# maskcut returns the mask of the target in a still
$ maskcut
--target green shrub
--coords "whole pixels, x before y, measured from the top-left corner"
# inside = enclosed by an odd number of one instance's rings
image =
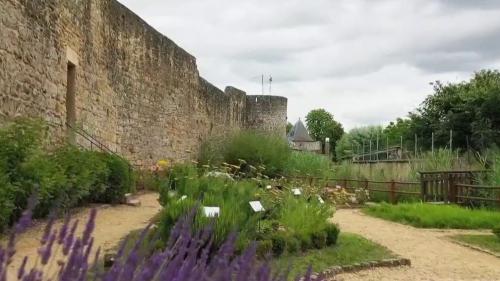
[[[200,229],[214,221],[214,243],[216,246],[223,242],[232,231],[240,231],[240,237],[249,237],[254,238],[256,235],[259,216],[252,211],[248,202],[254,200],[255,196],[256,187],[254,183],[249,181],[240,181],[236,182],[224,178],[202,177],[197,176],[196,171],[186,167],[176,169],[174,166],[168,183],[162,186],[160,190],[162,205],[168,210],[174,209],[175,210],[187,200],[195,202],[199,200],[201,205],[199,214],[195,220],[195,231]],[[163,215],[170,217],[170,219],[162,219],[161,223],[166,231],[162,232],[163,238],[167,240],[169,233],[168,231],[179,216],[188,211],[184,208],[181,212],[167,212]],[[201,212],[201,206],[218,206],[220,209],[220,216],[215,220],[205,217]],[[184,195],[187,199],[181,200]],[[186,175],[185,171],[191,171]]]
[[[326,245],[327,235],[325,231],[319,231],[312,233],[311,238],[312,243],[315,248],[320,249],[325,247]]]
[[[15,207],[14,202],[13,194],[12,190],[13,188],[7,179],[7,175],[0,169],[0,233],[6,230],[7,226],[9,225],[12,213]]]
[[[262,240],[257,242],[257,247],[256,252],[258,257],[263,258],[267,257],[271,252],[273,247],[272,242],[271,240]]]
[[[38,218],[45,217],[51,210],[58,209],[64,210],[74,206],[71,203],[72,197],[77,191],[69,190],[66,181],[66,177],[60,167],[55,161],[43,154],[38,154],[32,156],[23,163],[20,168],[20,177],[17,182],[12,183],[23,190],[21,197],[17,197],[23,201],[17,202],[17,214],[20,214],[25,207],[27,199],[33,194],[37,195],[38,203],[34,211],[34,216]]]
[[[296,235],[309,237],[315,232],[324,230],[328,224],[328,220],[333,214],[332,209],[326,204],[321,204],[316,200],[312,200],[309,202],[303,197],[296,197],[289,195],[283,199],[283,200],[278,211],[278,219],[281,225],[289,232]]]
[[[492,232],[498,237],[499,240],[500,238],[500,226],[493,228]]]
[[[308,250],[312,248],[313,248],[312,240],[310,235],[300,235],[299,234],[298,239],[300,242],[300,248],[303,252]]]
[[[235,165],[240,165],[240,159],[245,160],[247,164],[256,167],[264,165],[266,169],[262,172],[269,176],[275,176],[282,173],[289,158],[291,151],[286,140],[278,136],[270,135],[249,131],[236,133],[223,141],[217,140],[209,144],[205,144],[199,161],[203,164],[217,164],[222,159],[213,156],[208,156],[220,153],[224,162]]]
[[[321,155],[315,153],[294,151],[286,163],[284,173],[287,176],[307,176],[328,178],[333,176],[332,162],[328,158],[327,156]]]
[[[59,165],[66,177],[66,188],[70,191],[69,206],[74,206],[79,204],[88,202],[91,197],[96,197],[104,193],[107,187],[107,180],[109,176],[109,169],[105,159],[106,155],[99,152],[88,151],[82,150],[70,145],[68,145],[57,150],[54,154],[53,159]]]
[[[63,211],[83,203],[92,202],[115,203],[121,200],[124,194],[132,190],[132,179],[128,163],[119,157],[98,152],[85,151],[69,145],[57,148],[52,151],[45,149],[45,139],[47,128],[42,121],[21,119],[8,124],[0,129],[0,231],[5,229],[8,225],[17,220],[22,212],[27,207],[28,198],[33,195],[37,195],[38,203],[34,211],[34,216],[38,218],[46,216],[50,211],[57,209]]]
[[[286,245],[286,240],[282,233],[277,233],[271,236],[272,246],[272,251],[274,256],[277,257],[281,256],[284,253]]]
[[[326,228],[325,227],[326,237],[326,244],[329,246],[335,245],[337,241],[340,231],[339,227],[337,225],[333,224],[328,224]]]
[[[287,252],[292,254],[298,252],[301,248],[301,241],[295,237],[291,236],[293,237],[288,237],[287,241],[286,242],[286,246]]]
[[[126,161],[119,157],[114,155],[108,154],[104,155],[105,162],[108,168],[109,172],[108,176],[106,180],[106,188],[99,194],[98,192],[98,198],[94,198],[95,202],[112,203],[118,203],[122,201],[126,193],[133,191],[133,183],[132,172],[131,168]]]

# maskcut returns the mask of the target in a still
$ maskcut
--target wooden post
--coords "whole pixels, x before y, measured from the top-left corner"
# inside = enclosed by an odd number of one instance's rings
[[[426,183],[424,174],[422,174],[420,175],[421,187],[421,198],[423,202],[426,202],[426,196],[427,198],[426,191]]]
[[[344,189],[348,190],[347,189],[347,179],[344,179]]]
[[[396,192],[395,194],[396,189],[396,185],[394,180],[391,180],[390,185],[390,199],[392,204],[396,204],[397,203],[396,200]]]
[[[313,178],[314,177],[310,177],[309,180],[309,186],[311,187],[312,186]]]
[[[448,201],[451,203],[457,203],[457,196],[456,198],[457,192],[457,188],[455,179],[453,174],[451,172],[448,177],[449,185]]]

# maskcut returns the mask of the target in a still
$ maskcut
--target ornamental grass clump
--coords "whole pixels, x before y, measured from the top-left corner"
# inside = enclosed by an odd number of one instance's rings
[[[68,216],[60,228],[55,228],[53,218],[48,224],[41,240],[37,256],[24,257],[18,268],[12,268],[12,263],[16,256],[16,238],[28,228],[31,222],[32,208],[25,212],[16,226],[5,246],[0,246],[0,280],[45,281],[43,280],[65,281],[69,280],[126,281],[170,280],[185,281],[223,280],[253,281],[288,280],[288,271],[282,271],[277,274],[272,273],[270,264],[256,260],[256,247],[254,243],[240,255],[235,255],[235,247],[236,235],[232,234],[212,256],[213,233],[209,227],[193,234],[191,226],[195,215],[193,211],[176,224],[165,249],[146,254],[139,249],[151,227],[146,228],[142,233],[131,250],[125,251],[126,240],[118,252],[114,263],[109,269],[105,270],[99,265],[100,257],[100,249],[94,250],[94,239],[92,235],[95,226],[96,210],[92,210],[82,235],[77,235],[76,229],[79,222],[71,220]],[[311,281],[311,268],[302,279]]]

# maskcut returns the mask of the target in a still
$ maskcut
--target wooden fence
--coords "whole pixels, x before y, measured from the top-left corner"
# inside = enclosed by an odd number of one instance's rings
[[[348,190],[362,189],[367,190],[372,194],[377,193],[387,194],[389,202],[396,204],[402,196],[409,197],[426,202],[440,202],[473,205],[478,202],[486,202],[500,205],[500,187],[474,184],[477,177],[485,171],[444,171],[440,172],[421,172],[421,182],[387,181],[381,181],[350,179],[307,177],[292,177],[292,179],[297,179],[308,182],[309,185],[323,185],[330,188],[339,186]]]

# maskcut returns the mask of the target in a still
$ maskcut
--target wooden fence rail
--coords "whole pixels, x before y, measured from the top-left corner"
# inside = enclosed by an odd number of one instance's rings
[[[408,196],[418,198],[425,202],[440,202],[462,204],[469,204],[472,202],[484,202],[497,203],[500,207],[500,186],[489,186],[473,184],[477,174],[485,171],[447,171],[443,172],[437,172],[421,173],[421,182],[387,181],[364,180],[358,179],[326,178],[297,176],[288,178],[291,179],[306,180],[310,185],[321,183],[326,187],[335,187],[339,186],[348,190],[355,190],[360,188],[369,191],[370,193],[377,192],[388,194],[389,201],[394,204],[398,203],[400,195]]]

